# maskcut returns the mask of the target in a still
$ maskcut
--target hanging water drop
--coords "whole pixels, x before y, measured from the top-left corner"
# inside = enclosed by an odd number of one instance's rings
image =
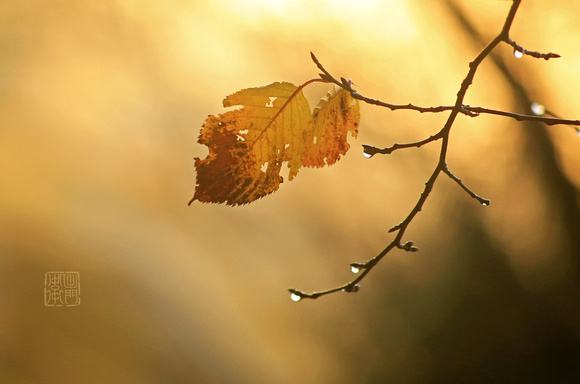
[[[534,114],[539,116],[544,115],[545,111],[545,107],[542,105],[536,102],[533,102],[530,107],[531,110]]]
[[[360,268],[359,268],[355,266],[351,266],[351,269],[352,273],[356,274],[360,272]]]
[[[514,49],[514,53],[513,53],[515,58],[519,59],[523,57],[523,52],[516,49]]]
[[[366,152],[363,152],[363,156],[368,159],[369,159],[374,155]]]
[[[489,202],[487,201],[483,201],[482,204],[484,206],[488,206],[489,204]]]
[[[294,293],[291,293],[291,300],[295,302],[297,302],[301,300],[302,298],[301,296]]]

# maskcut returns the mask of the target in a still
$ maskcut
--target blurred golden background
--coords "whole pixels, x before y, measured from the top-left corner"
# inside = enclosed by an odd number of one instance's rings
[[[455,14],[461,11],[486,42],[497,34],[512,3],[498,0],[457,1],[455,13],[447,0],[358,0],[132,1],[6,0],[0,6],[0,383],[514,383],[580,383],[580,140],[571,127],[522,123],[494,116],[460,117],[454,126],[448,162],[451,170],[475,191],[493,202],[483,208],[444,176],[405,235],[422,249],[416,253],[393,252],[386,257],[354,294],[336,294],[313,301],[291,302],[287,287],[310,291],[334,287],[353,278],[347,264],[373,258],[392,238],[386,230],[401,221],[413,206],[437,160],[438,144],[365,160],[360,144],[384,146],[421,139],[439,130],[448,115],[387,110],[362,104],[360,134],[347,155],[333,167],[301,170],[297,178],[274,194],[252,204],[236,208],[195,203],[187,208],[195,183],[193,156],[206,157],[206,149],[195,142],[206,115],[224,112],[220,100],[239,89],[286,81],[299,84],[318,75],[308,53],[312,50],[332,74],[354,79],[361,94],[393,103],[426,106],[452,105],[469,63],[483,47],[467,33]],[[466,98],[466,104],[526,113],[524,95],[566,118],[580,119],[580,3],[557,1],[523,1],[512,29],[512,37],[527,49],[560,53],[561,60],[515,59],[509,46],[500,46],[496,53],[508,72],[503,73],[489,60],[482,65]],[[46,307],[43,302],[44,274],[51,271],[76,271],[80,273],[81,305],[73,307]],[[306,93],[312,105],[327,92],[324,85],[314,85]]]

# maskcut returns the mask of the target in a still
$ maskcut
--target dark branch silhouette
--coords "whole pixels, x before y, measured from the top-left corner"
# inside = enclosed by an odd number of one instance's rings
[[[356,278],[345,284],[331,289],[309,293],[296,289],[289,289],[293,300],[298,301],[304,298],[315,299],[321,296],[341,291],[350,292],[357,292],[360,288],[359,284],[387,253],[396,248],[412,252],[419,250],[411,240],[402,244],[402,239],[411,222],[422,209],[432,190],[439,175],[443,173],[456,183],[467,193],[485,207],[490,204],[490,200],[481,197],[464,184],[462,180],[451,172],[446,162],[450,131],[458,114],[462,114],[472,117],[477,117],[483,114],[490,114],[508,117],[520,121],[542,122],[547,125],[555,125],[560,124],[574,126],[580,126],[580,120],[571,120],[559,118],[543,109],[541,114],[528,115],[471,106],[463,104],[467,91],[472,83],[479,66],[501,42],[513,47],[516,53],[547,60],[561,56],[554,53],[542,53],[525,49],[510,38],[509,32],[522,0],[514,0],[507,15],[501,31],[469,64],[469,71],[460,86],[454,106],[421,107],[410,104],[400,105],[388,103],[361,95],[353,87],[353,82],[342,77],[338,79],[329,73],[313,53],[311,53],[312,59],[320,71],[320,79],[326,82],[333,83],[351,93],[352,97],[367,103],[387,108],[394,111],[404,109],[417,111],[423,113],[427,112],[436,113],[450,111],[448,119],[442,129],[436,134],[417,142],[394,145],[386,148],[379,148],[368,145],[363,145],[364,155],[369,158],[377,154],[387,155],[397,150],[422,146],[439,140],[440,146],[439,159],[420,196],[414,207],[403,221],[391,228],[388,232],[396,232],[395,238],[377,255],[366,262],[350,264],[352,272],[357,274]],[[549,113],[552,117],[544,116]],[[468,31],[473,35],[475,31]],[[497,61],[492,55],[492,60]]]

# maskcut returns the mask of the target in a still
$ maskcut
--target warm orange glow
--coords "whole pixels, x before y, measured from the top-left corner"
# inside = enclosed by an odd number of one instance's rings
[[[548,376],[552,382],[571,382],[562,366],[578,349],[578,233],[574,232],[574,192],[561,186],[569,179],[580,186],[580,140],[571,127],[549,127],[556,154],[541,146],[541,129],[498,116],[458,117],[450,139],[448,167],[469,186],[493,203],[484,208],[444,175],[437,180],[432,196],[404,235],[421,249],[410,254],[396,248],[364,281],[359,292],[293,302],[287,288],[314,290],[334,287],[354,278],[349,265],[377,255],[392,238],[387,229],[400,222],[415,204],[438,158],[440,142],[365,159],[361,144],[383,147],[422,139],[440,130],[449,114],[393,111],[361,103],[359,134],[338,163],[318,169],[302,168],[295,180],[251,205],[235,208],[196,202],[187,206],[195,185],[194,157],[205,158],[209,150],[196,142],[206,117],[224,112],[222,98],[239,90],[284,81],[298,85],[319,75],[309,55],[312,50],[332,75],[353,79],[360,94],[393,103],[431,106],[452,105],[470,63],[483,47],[468,37],[442,1],[408,0],[163,0],[41,1],[4,1],[0,7],[0,383],[342,383],[464,383],[481,376],[491,382],[530,382]],[[522,1],[511,36],[528,49],[561,53],[562,58],[548,61],[514,57],[512,47],[497,47],[504,63],[533,100],[565,118],[580,119],[580,1]],[[492,62],[483,63],[465,99],[469,105],[521,112],[518,95]],[[50,271],[79,272],[82,303],[74,308],[43,307],[43,277]],[[496,34],[512,2],[492,0],[456,1],[486,42]],[[328,85],[314,84],[305,94],[311,105],[327,93]]]

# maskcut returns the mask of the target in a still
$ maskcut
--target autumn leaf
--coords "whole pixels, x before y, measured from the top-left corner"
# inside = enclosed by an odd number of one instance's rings
[[[198,141],[209,148],[209,155],[203,160],[195,158],[197,181],[195,193],[189,204],[195,201],[240,205],[249,203],[277,190],[284,179],[280,176],[282,164],[286,162],[289,169],[289,181],[295,177],[302,166],[319,167],[333,164],[348,151],[347,135],[349,131],[355,138],[360,118],[358,101],[352,98],[348,92],[336,87],[326,96],[312,112],[301,88],[289,83],[277,82],[264,87],[244,89],[224,98],[223,107],[244,106],[240,109],[226,112],[217,116],[210,115],[203,125]]]

